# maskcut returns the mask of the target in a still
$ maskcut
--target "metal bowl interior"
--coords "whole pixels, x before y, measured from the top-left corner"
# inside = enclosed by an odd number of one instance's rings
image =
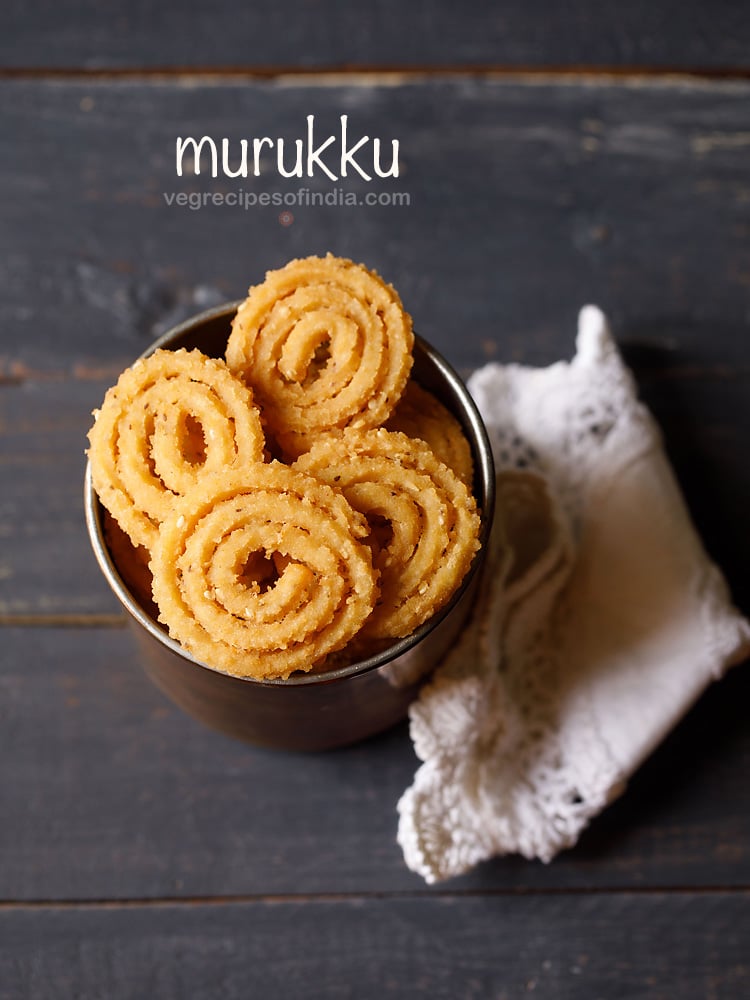
[[[224,673],[198,660],[181,647],[136,599],[121,576],[107,546],[103,528],[103,510],[92,487],[90,469],[85,472],[85,508],[90,540],[101,571],[125,610],[140,647],[146,672],[173,700],[202,721],[229,734],[262,745],[288,749],[317,750],[350,743],[385,728],[403,718],[422,677],[428,673],[458,634],[468,613],[489,536],[494,507],[494,471],[490,446],[482,420],[461,379],[444,359],[420,337],[415,338],[413,378],[434,395],[457,417],[472,447],[475,471],[474,492],[481,511],[480,550],[465,578],[449,603],[408,637],[400,639],[369,658],[321,673],[297,673],[285,680],[258,680]],[[158,349],[196,348],[213,357],[223,357],[238,302],[231,302],[196,316],[166,333],[143,353],[145,357]]]

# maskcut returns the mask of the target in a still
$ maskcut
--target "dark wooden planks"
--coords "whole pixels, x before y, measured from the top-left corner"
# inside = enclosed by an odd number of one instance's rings
[[[86,534],[82,501],[85,461],[86,433],[92,421],[91,410],[100,403],[110,378],[55,378],[0,385],[0,546],[0,620],[35,615],[51,616],[68,615],[79,616],[113,614],[118,609],[96,565]]]
[[[355,883],[375,890],[383,884],[383,871],[401,872],[395,838],[395,797],[409,779],[414,758],[402,730],[373,745],[364,745],[340,755],[300,756],[253,749],[211,733],[172,707],[141,673],[128,634],[119,630],[5,629],[0,632],[0,739],[10,762],[0,782],[1,899],[119,898],[234,894],[242,892],[334,891]]]
[[[634,367],[642,396],[662,427],[666,448],[694,521],[709,553],[725,572],[736,603],[746,614],[750,613],[750,579],[746,568],[750,559],[750,539],[743,527],[750,504],[750,471],[742,456],[750,439],[750,377],[720,366],[710,377],[697,377],[690,370],[689,352],[667,351],[668,360],[654,343],[649,348],[632,341],[625,344],[625,355]],[[746,352],[750,347],[750,336],[744,342]],[[706,333],[704,342],[711,343],[711,336]]]
[[[598,81],[561,84],[451,79],[387,86],[209,82],[188,78],[176,82],[2,81],[0,275],[5,291],[0,309],[0,370],[14,376],[125,362],[174,321],[224,299],[238,297],[269,268],[297,255],[330,249],[366,261],[396,283],[420,330],[459,365],[475,367],[488,357],[547,362],[571,353],[577,308],[591,300],[608,309],[619,331],[672,353],[675,365],[747,367],[750,199],[747,171],[750,83],[620,85]],[[305,114],[314,114],[321,139],[339,128],[340,114],[348,113],[351,134],[401,140],[402,177],[375,182],[280,179],[271,160],[258,179],[176,177],[174,154],[176,136],[229,137],[236,152],[240,138],[268,136],[292,140],[305,134]],[[320,193],[409,194],[410,206],[291,206],[293,225],[279,225],[279,206],[242,208],[209,205],[197,211],[164,202],[164,193],[274,193],[295,198],[300,187]]]
[[[30,379],[18,384],[0,385],[0,542],[0,621],[30,615],[111,615],[117,607],[94,561],[86,534],[82,509],[83,455],[92,408],[99,404],[109,380],[117,377],[115,368],[106,376]],[[664,359],[658,351],[635,347],[635,341],[624,340],[628,356],[635,367],[645,397],[664,429],[667,446],[698,526],[712,555],[725,570],[741,608],[750,609],[750,582],[745,571],[750,559],[750,540],[744,527],[750,495],[750,468],[745,458],[750,431],[750,374],[681,372],[682,352],[673,350]]]
[[[398,798],[411,782],[417,763],[404,725],[366,744],[323,755],[275,753],[235,743],[200,726],[169,704],[140,671],[128,633],[117,629],[4,629],[0,631],[0,759],[7,761],[0,779],[0,900],[80,900],[294,894],[371,893],[425,889],[421,880],[406,869],[396,839]],[[634,779],[628,792],[592,825],[578,846],[547,866],[514,858],[498,859],[446,887],[451,891],[584,889],[621,887],[750,886],[750,828],[745,789],[750,750],[745,710],[750,674],[740,668],[713,688]]]
[[[241,294],[247,283],[289,256],[330,248],[369,261],[397,283],[421,330],[464,370],[490,357],[544,363],[571,354],[576,308],[595,298],[611,311],[646,396],[665,428],[668,445],[702,531],[747,607],[745,514],[750,487],[745,457],[750,418],[746,296],[750,215],[746,169],[747,85],[521,85],[512,82],[445,80],[381,88],[178,82],[87,82],[3,81],[0,264],[5,299],[0,307],[1,611],[4,616],[110,614],[115,608],[87,550],[80,506],[81,454],[90,411],[115,373],[169,323],[216,301]],[[167,705],[136,668],[123,630],[1,630],[0,746],[8,766],[0,779],[0,895],[5,899],[111,899],[302,893],[409,891],[422,884],[405,869],[395,839],[395,804],[417,766],[403,727],[371,744],[325,757],[289,757],[238,746],[203,730]],[[509,858],[491,863],[451,887],[463,890],[748,884],[748,826],[742,776],[747,773],[746,675],[738,672],[713,690],[636,778],[629,793],[594,824],[577,849],[546,868]],[[405,171],[397,186],[415,198],[409,209],[299,209],[288,229],[278,224],[278,210],[168,209],[162,191],[198,189],[206,179],[176,181],[171,156],[176,134],[296,135],[308,110],[330,127],[344,110],[362,132],[402,138]],[[265,180],[258,188],[297,189]]]
[[[660,66],[709,69],[746,66],[750,27],[742,5],[726,0],[660,3],[577,0],[565,4],[521,2],[453,4],[449,2],[400,4],[395,0],[373,0],[365,6],[333,0],[277,4],[270,0],[244,5],[228,0],[218,0],[210,5],[167,3],[83,0],[62,7],[51,0],[7,0],[0,19],[0,65],[7,67],[103,68],[186,67],[314,68],[420,66]]]
[[[745,568],[750,554],[743,526],[749,492],[745,445],[750,425],[747,290],[750,279],[750,195],[746,165],[750,84],[652,84],[635,87],[593,81],[560,85],[450,79],[390,86],[301,86],[188,80],[160,82],[2,82],[0,275],[4,290],[0,311],[0,437],[5,476],[0,527],[6,541],[0,585],[0,614],[110,614],[113,606],[87,552],[79,506],[81,453],[90,410],[116,372],[171,323],[221,300],[238,296],[267,269],[297,254],[333,250],[369,262],[397,284],[420,330],[464,371],[491,359],[547,363],[572,354],[576,311],[585,300],[599,301],[609,312],[665,434],[697,521],[744,607],[750,604]],[[279,225],[279,208],[181,208],[165,204],[163,192],[344,190],[320,179],[281,182],[274,174],[245,182],[174,176],[173,148],[176,135],[300,136],[308,111],[327,130],[347,111],[354,130],[402,141],[403,177],[376,185],[348,184],[345,190],[410,193],[410,207],[295,207],[292,226]]]
[[[350,899],[307,902],[287,900],[187,906],[13,909],[0,912],[0,933],[7,950],[0,957],[0,996],[5,1000],[106,996],[110,1000],[134,996],[207,998],[370,997],[491,998],[506,1000],[528,994],[561,1000],[589,997],[699,1000],[741,996],[747,984],[747,940],[743,930],[750,916],[748,895],[685,893],[667,896],[656,894],[603,896],[369,899]]]

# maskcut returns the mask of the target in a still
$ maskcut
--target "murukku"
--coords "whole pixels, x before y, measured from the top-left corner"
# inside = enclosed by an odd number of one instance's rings
[[[223,361],[208,358],[198,350],[158,351],[127,369],[113,388],[109,389],[89,435],[93,485],[101,501],[135,544],[151,549],[155,543],[159,524],[171,513],[175,499],[226,468],[263,460],[264,438],[259,415],[250,390],[231,373]]]
[[[356,634],[372,610],[378,593],[369,547],[362,540],[369,531],[365,519],[354,511],[341,494],[311,476],[273,461],[240,471],[232,470],[198,486],[177,501],[169,518],[162,524],[152,557],[153,589],[161,620],[184,647],[212,667],[260,679],[285,678],[296,670],[309,671],[327,655],[341,648]]]
[[[480,521],[474,498],[453,471],[441,462],[424,442],[381,428],[368,430],[353,429],[320,438],[294,465],[298,468],[340,489],[353,508],[366,516],[370,531],[368,540],[379,575],[380,595],[374,611],[361,630],[361,638],[405,637],[447,603],[466,574],[479,547],[478,537]]]
[[[413,438],[421,439],[427,443],[439,459],[451,468],[468,488],[472,489],[473,475],[473,461],[470,445],[458,421],[436,397],[424,389],[415,380],[410,380],[394,412],[385,425],[388,430],[400,431]]]
[[[280,270],[269,271],[264,282],[250,289],[234,320],[226,354],[229,367],[240,375],[252,389],[263,410],[264,421],[286,457],[292,459],[309,448],[320,432],[352,426],[375,427],[387,420],[403,392],[412,364],[413,333],[411,320],[395,290],[376,273],[352,261],[328,255],[324,258],[312,257],[292,261]]]

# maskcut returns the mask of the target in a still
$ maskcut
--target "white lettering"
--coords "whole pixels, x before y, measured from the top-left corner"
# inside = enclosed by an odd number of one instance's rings
[[[314,115],[307,115],[308,133],[308,137],[307,177],[312,177],[314,172],[314,167],[316,163],[332,181],[338,180],[337,176],[330,171],[320,158],[320,153],[322,152],[336,140],[333,134],[316,149],[314,147]]]
[[[200,159],[202,150],[204,143],[208,143],[211,154],[212,170],[212,177],[218,177],[217,149],[215,143],[209,136],[203,136],[199,143],[194,139],[189,137],[184,140],[179,136],[176,141],[176,165],[177,175],[181,177],[183,174],[182,165],[184,153],[186,148],[191,145],[193,150],[194,164],[194,173],[200,176]]]
[[[341,115],[341,159],[340,170],[342,178],[347,176],[347,163],[356,169],[362,178],[367,181],[371,180],[371,175],[368,175],[359,165],[354,158],[354,154],[364,145],[369,141],[369,136],[364,136],[351,149],[347,149],[347,125],[348,115]]]
[[[272,149],[273,147],[273,140],[267,137],[260,139],[255,139],[253,142],[253,172],[256,177],[260,175],[260,156],[262,147],[266,144]]]
[[[225,137],[222,141],[222,166],[225,176],[232,178],[240,177],[247,178],[247,161],[248,141],[244,139],[240,140],[241,156],[240,167],[235,171],[231,170],[229,164],[229,140]]]
[[[399,177],[399,165],[398,161],[399,145],[399,140],[392,140],[392,163],[389,171],[383,171],[381,168],[380,154],[381,146],[381,139],[375,138],[373,142],[374,147],[373,160],[373,165],[375,173],[380,177],[385,178],[390,176]]]
[[[277,165],[279,174],[286,178],[303,176],[303,143],[301,139],[295,140],[296,154],[296,162],[293,168],[288,171],[285,169],[283,160],[284,154],[284,139],[280,137],[277,141]]]

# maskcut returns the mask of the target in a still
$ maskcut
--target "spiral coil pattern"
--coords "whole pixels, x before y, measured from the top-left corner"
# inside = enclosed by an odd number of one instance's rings
[[[355,425],[375,428],[388,418],[404,389],[412,363],[413,334],[410,316],[404,310],[398,294],[374,272],[352,262],[328,255],[291,261],[283,269],[268,272],[265,282],[251,289],[235,318],[226,354],[228,365],[250,385],[263,410],[268,432],[275,438],[287,459],[306,451],[320,432]]]
[[[478,547],[479,518],[475,501],[457,475],[437,458],[425,443],[381,428],[367,431],[351,430],[319,439],[310,451],[298,459],[295,466],[340,489],[353,508],[366,516],[370,530],[368,540],[373,553],[373,564],[379,573],[380,598],[361,635],[376,638],[406,636],[446,604],[467,572]]]
[[[127,369],[106,396],[89,435],[93,483],[100,499],[134,543],[152,550],[160,523],[171,513],[175,500],[203,481],[226,468],[263,460],[264,440],[260,417],[249,389],[229,371],[224,363],[184,349],[177,351],[158,351]]]
[[[367,524],[335,490],[303,473],[272,461],[242,472],[233,471],[191,491],[175,505],[172,516],[162,525],[153,555],[154,597],[171,635],[198,658],[219,669],[260,678],[284,678],[296,670],[310,670],[328,654],[344,646],[369,616],[378,594],[369,548],[360,540],[367,534]]]

